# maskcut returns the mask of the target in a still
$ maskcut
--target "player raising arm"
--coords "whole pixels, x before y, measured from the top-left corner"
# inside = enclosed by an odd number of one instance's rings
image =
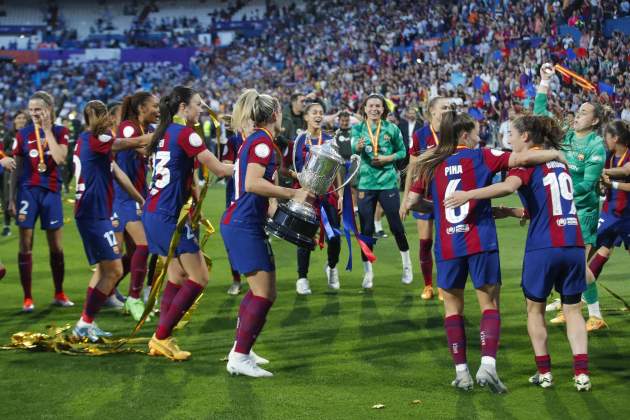
[[[574,185],[574,200],[584,239],[587,259],[595,251],[599,210],[599,196],[597,192],[597,184],[603,169],[606,155],[604,143],[598,132],[599,128],[605,124],[607,111],[601,103],[592,101],[583,103],[576,115],[572,127],[565,133],[562,144],[568,164],[568,168]],[[547,110],[547,96],[550,84],[550,79],[554,72],[552,65],[547,63],[542,66],[540,71],[541,81],[535,98],[534,109],[534,115],[551,115]],[[597,287],[595,283],[591,283],[583,295],[588,305],[589,317],[587,324],[588,328],[594,330],[602,328],[606,326],[599,307]],[[563,312],[559,312],[557,317],[551,320],[552,324],[560,324],[565,322]]]

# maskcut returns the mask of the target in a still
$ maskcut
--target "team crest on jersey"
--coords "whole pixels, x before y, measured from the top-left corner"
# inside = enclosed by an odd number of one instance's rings
[[[120,221],[117,219],[112,219],[112,225],[114,228],[118,228],[120,224]]]
[[[358,197],[359,199],[363,199],[365,196],[365,192],[359,192]]]
[[[581,161],[583,161],[585,159],[585,155],[581,153],[580,152],[577,156],[577,159]]]
[[[383,139],[385,142],[389,142],[391,139],[391,137],[387,134],[386,133],[383,137]]]
[[[120,250],[118,245],[114,245],[113,244],[112,249],[116,254],[120,254]]]
[[[26,215],[24,214],[19,214],[18,219],[19,222],[24,222],[26,219]]]
[[[37,158],[39,155],[38,151],[36,149],[32,149],[31,151],[30,149],[29,156],[32,158]]]

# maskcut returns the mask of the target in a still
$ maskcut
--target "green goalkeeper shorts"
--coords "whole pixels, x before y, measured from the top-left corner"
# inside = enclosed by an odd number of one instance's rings
[[[595,246],[597,241],[597,231],[599,215],[598,210],[588,209],[578,209],[578,217],[581,227],[583,237],[585,245]]]

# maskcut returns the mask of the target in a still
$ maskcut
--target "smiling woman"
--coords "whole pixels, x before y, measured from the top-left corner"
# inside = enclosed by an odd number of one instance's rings
[[[381,204],[401,254],[403,267],[402,282],[409,285],[412,281],[413,276],[408,243],[403,225],[399,215],[400,199],[398,184],[398,175],[394,162],[406,158],[406,148],[399,128],[386,120],[389,111],[384,97],[379,94],[371,94],[365,99],[360,108],[364,121],[352,128],[352,146],[353,152],[359,154],[361,158],[358,203],[361,229],[361,233],[369,238],[374,236],[374,219],[377,203]],[[373,289],[373,277],[372,264],[362,252],[362,257],[364,269],[363,289]]]

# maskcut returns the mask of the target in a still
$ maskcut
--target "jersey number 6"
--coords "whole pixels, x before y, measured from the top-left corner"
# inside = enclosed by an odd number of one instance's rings
[[[462,222],[467,216],[469,212],[469,202],[467,202],[460,207],[452,208],[445,208],[445,214],[447,221],[451,224],[458,224]],[[451,179],[447,185],[445,196],[448,197],[456,191],[461,179]]]

